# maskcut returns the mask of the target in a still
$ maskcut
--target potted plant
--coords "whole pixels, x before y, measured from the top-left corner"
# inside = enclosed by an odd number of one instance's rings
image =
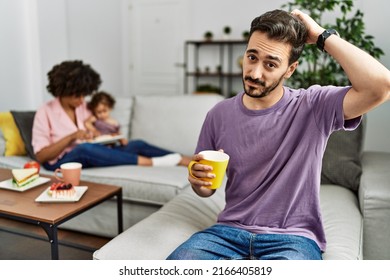
[[[206,31],[204,35],[204,39],[207,41],[212,41],[213,37],[213,33],[210,31]]]
[[[358,8],[354,14],[349,15],[353,8],[353,0],[335,1],[311,0],[295,0],[281,6],[291,11],[296,8],[306,12],[317,22],[325,28],[332,28],[337,30],[342,38],[367,52],[377,59],[384,54],[380,48],[376,47],[373,41],[373,36],[369,35],[365,33],[365,26],[363,18],[363,14]],[[313,84],[326,85],[348,85],[350,83],[342,68],[332,57],[325,53],[320,52],[315,45],[307,45],[304,50],[300,59],[302,66],[297,69],[292,77],[287,82],[288,85],[297,88],[301,87],[306,88]],[[322,17],[325,13],[329,13],[336,10],[334,23],[327,23],[323,22]]]
[[[212,93],[221,94],[221,89],[219,87],[209,84],[205,84],[197,86],[195,94],[196,93],[198,94],[203,93]]]
[[[231,27],[229,26],[225,26],[223,29],[223,37],[225,40],[230,39],[231,29]]]
[[[250,32],[246,30],[247,31],[243,31],[242,36],[244,40],[248,40]]]

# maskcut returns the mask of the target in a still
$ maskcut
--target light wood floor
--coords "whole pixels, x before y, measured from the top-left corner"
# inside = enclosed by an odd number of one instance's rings
[[[32,225],[3,218],[0,218],[0,259],[21,259],[25,260],[36,259],[50,259],[50,244],[47,239],[47,236],[43,229],[39,226]],[[60,244],[65,244],[59,246],[59,253],[60,259],[75,259],[79,260],[86,259],[92,259],[93,252],[101,247],[111,239],[67,230],[63,230],[59,229],[58,233],[58,237]],[[35,238],[28,236],[23,236],[26,234],[34,236]],[[77,247],[81,247],[82,249],[74,248]]]

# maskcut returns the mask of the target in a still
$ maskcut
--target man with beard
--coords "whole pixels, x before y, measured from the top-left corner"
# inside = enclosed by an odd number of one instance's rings
[[[311,18],[297,9],[291,13],[275,10],[264,14],[252,21],[250,35],[243,63],[243,80],[244,92],[231,99],[227,99],[216,105],[208,114],[201,131],[196,151],[222,149],[231,156],[227,171],[226,206],[220,214],[216,225],[195,234],[175,250],[167,259],[322,259],[322,254],[326,249],[326,242],[319,205],[319,193],[322,158],[328,138],[334,130],[353,130],[359,125],[362,115],[389,99],[390,87],[390,72],[371,56],[339,37],[336,31],[323,29]],[[293,89],[283,86],[284,79],[289,79],[298,65],[298,59],[306,43],[311,44],[317,43],[318,47],[333,57],[343,68],[352,86],[340,87],[315,85],[305,89]],[[199,196],[210,197],[216,190],[210,188],[210,183],[201,179],[214,177],[211,166],[198,163],[193,165],[189,179],[193,189]],[[203,156],[195,153],[192,160],[199,161]]]

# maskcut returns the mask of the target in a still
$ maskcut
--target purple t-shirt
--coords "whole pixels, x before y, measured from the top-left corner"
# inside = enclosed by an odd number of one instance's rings
[[[320,211],[319,198],[320,178],[322,159],[328,138],[333,131],[342,129],[353,130],[359,125],[361,118],[345,121],[343,115],[343,99],[350,87],[328,87],[312,86],[306,90],[302,89],[296,90],[285,87],[283,98],[270,108],[262,110],[250,110],[244,107],[242,100],[244,92],[235,97],[222,101],[209,111],[201,131],[196,151],[222,149],[231,156],[227,171],[226,205],[223,211],[219,214],[218,223],[234,226],[256,233],[294,234],[310,238],[316,242],[323,252],[327,246]]]

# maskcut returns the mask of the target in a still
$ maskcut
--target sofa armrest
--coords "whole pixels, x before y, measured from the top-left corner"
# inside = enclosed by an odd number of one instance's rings
[[[390,234],[390,153],[380,152],[364,152],[362,160],[363,173],[362,173],[359,191],[359,199],[360,207],[363,217],[363,259],[390,259],[390,244],[388,241]]]

